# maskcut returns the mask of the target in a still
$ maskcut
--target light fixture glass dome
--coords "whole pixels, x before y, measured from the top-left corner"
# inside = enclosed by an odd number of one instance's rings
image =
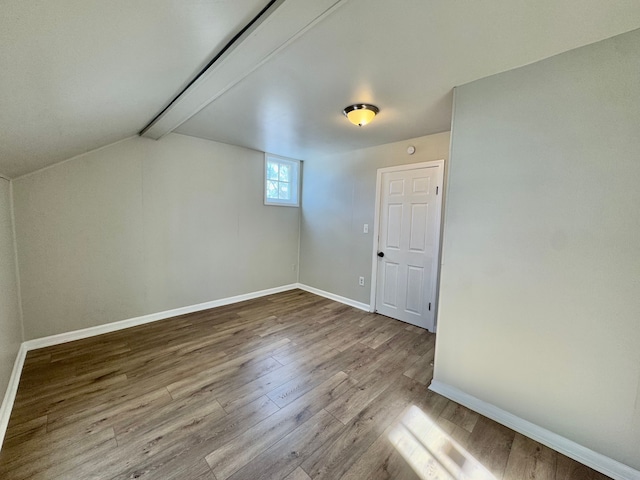
[[[346,107],[343,111],[343,113],[348,119],[353,124],[361,127],[371,122],[371,121],[379,111],[379,110],[376,106],[368,104],[356,104]]]

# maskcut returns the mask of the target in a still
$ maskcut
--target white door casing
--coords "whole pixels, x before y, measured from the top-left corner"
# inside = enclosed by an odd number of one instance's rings
[[[435,313],[439,257],[441,215],[444,160],[379,169],[377,174],[376,213],[374,228],[374,241],[371,304],[376,312],[435,332]]]

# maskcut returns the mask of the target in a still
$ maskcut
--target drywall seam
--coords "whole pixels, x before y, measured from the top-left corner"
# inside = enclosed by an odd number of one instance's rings
[[[589,449],[567,438],[557,434],[508,412],[494,405],[479,399],[443,382],[433,380],[429,389],[451,400],[464,406],[555,450],[579,462],[616,480],[640,480],[640,472],[624,464],[604,455]]]

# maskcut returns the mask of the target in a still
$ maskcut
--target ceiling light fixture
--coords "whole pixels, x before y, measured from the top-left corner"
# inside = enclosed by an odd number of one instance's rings
[[[353,124],[361,127],[371,122],[371,121],[379,111],[378,107],[370,104],[353,104],[344,108],[343,113],[348,119]]]

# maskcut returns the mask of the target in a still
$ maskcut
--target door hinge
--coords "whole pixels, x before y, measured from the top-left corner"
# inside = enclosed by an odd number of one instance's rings
[[[439,190],[439,186],[436,186],[436,195],[438,195]]]
[[[429,302],[428,306],[428,310],[431,311],[431,302]]]

